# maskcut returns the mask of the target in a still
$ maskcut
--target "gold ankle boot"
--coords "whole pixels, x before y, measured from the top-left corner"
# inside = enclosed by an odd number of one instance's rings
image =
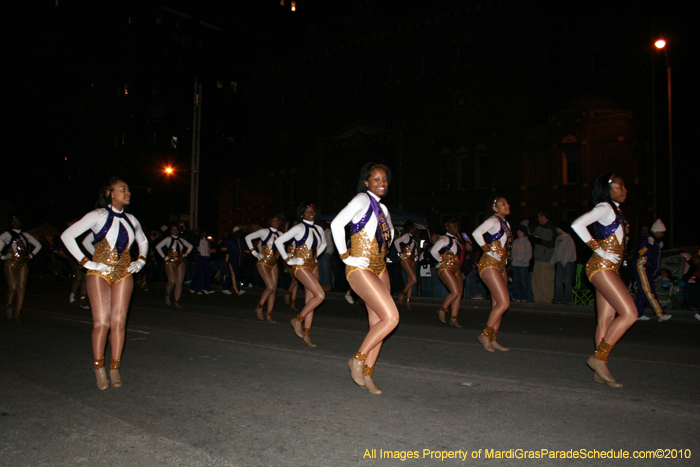
[[[505,352],[505,351],[509,351],[509,348],[507,348],[499,344],[497,341],[498,330],[492,328],[492,331],[490,337],[491,345],[494,349]]]
[[[310,328],[303,328],[303,339],[304,343],[310,347],[316,347],[316,344],[313,343],[310,338]]]
[[[412,299],[408,298],[406,300],[406,306],[407,310],[412,310],[411,304],[411,300]]]
[[[182,309],[183,307],[181,305],[179,300],[175,300],[174,302],[174,306],[177,308]]]
[[[290,305],[291,303],[291,292],[287,291],[284,296],[284,300],[287,305]]]
[[[96,379],[97,387],[101,390],[105,390],[109,385],[104,367],[104,357],[98,360],[94,360],[94,367]]]
[[[351,373],[351,377],[356,384],[364,388],[365,383],[364,374],[364,362],[368,356],[359,350],[355,354],[348,362],[348,367]]]
[[[256,315],[259,320],[265,320],[265,319],[262,306],[260,305],[258,305],[255,310]]]
[[[406,295],[403,291],[398,293],[398,304],[401,305],[403,304],[404,299]]]
[[[437,313],[440,321],[443,323],[447,323],[446,318],[446,313],[449,311],[446,309],[441,307],[438,311]]]
[[[491,327],[487,326],[477,338],[482,345],[485,350],[489,352],[496,352],[492,345],[490,339],[491,333],[493,329]]]
[[[269,310],[266,314],[266,319],[269,323],[274,324],[277,322],[272,318],[272,312],[270,311]]]
[[[121,366],[121,360],[111,359],[110,368],[110,378],[112,387],[121,387],[123,383],[120,377],[119,370]]]
[[[170,296],[171,295],[167,294],[165,296],[165,302],[167,306],[170,306],[171,304]]]
[[[616,381],[612,382],[607,382],[602,379],[598,374],[594,372],[594,381],[598,382],[599,383],[604,383],[609,386],[615,388],[619,388],[624,386],[620,383]]]
[[[590,368],[607,384],[614,383],[618,383],[609,371],[607,367],[607,359],[613,347],[609,344],[602,340],[600,344],[592,356],[588,358],[587,363]]]
[[[296,316],[298,317],[296,317],[291,320],[291,324],[297,337],[304,339],[303,327],[303,324],[304,318],[299,315]]]
[[[372,378],[373,372],[374,367],[372,366],[364,365],[364,371],[363,369],[364,377],[364,384],[365,382],[364,388],[368,390],[371,394],[378,395],[383,394],[383,391],[378,387],[377,387]]]
[[[451,326],[458,328],[462,328],[462,327],[458,322],[457,318],[451,318],[449,324]]]

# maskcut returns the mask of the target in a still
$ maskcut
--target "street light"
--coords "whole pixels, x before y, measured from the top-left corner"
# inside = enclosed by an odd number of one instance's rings
[[[671,68],[669,62],[666,44],[666,40],[660,39],[655,42],[655,46],[659,49],[663,49],[667,67],[668,106],[668,128],[669,150],[669,187],[670,191],[669,206],[670,210],[669,214],[670,220],[670,245],[672,249],[674,245],[675,228],[674,230],[674,188],[673,165],[672,113],[671,72]]]
[[[171,175],[175,172],[174,171],[173,167],[169,166],[164,169],[166,175]]]

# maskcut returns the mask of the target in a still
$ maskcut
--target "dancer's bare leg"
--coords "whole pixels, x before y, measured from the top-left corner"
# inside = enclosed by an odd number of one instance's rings
[[[395,329],[399,322],[399,313],[390,293],[390,281],[387,269],[378,277],[370,270],[356,270],[348,278],[351,287],[359,297],[365,301],[367,307],[370,329],[360,348],[360,352],[367,355],[365,365],[374,366],[385,338]]]
[[[488,288],[492,298],[492,308],[486,325],[496,330],[500,329],[501,320],[502,316],[508,309],[510,305],[510,299],[507,288],[507,273],[500,273],[496,268],[489,268],[482,273],[481,278]]]
[[[304,328],[311,328],[314,310],[325,300],[325,294],[319,282],[320,277],[318,268],[313,272],[306,268],[302,268],[296,271],[296,279],[305,287],[305,305],[299,314],[300,316],[304,318]]]
[[[182,292],[182,288],[185,275],[186,267],[183,261],[183,263],[177,266],[175,270],[175,279],[174,296],[175,300],[179,302]]]
[[[412,290],[414,285],[417,284],[417,280],[415,272],[415,266],[413,262],[407,261],[401,261],[401,265],[403,269],[407,276],[407,282],[402,292],[410,299],[412,295]]]
[[[596,289],[598,320],[595,336],[596,347],[604,340],[613,347],[634,323],[637,317],[636,307],[620,276],[612,271],[600,271],[593,276],[591,281]]]
[[[279,273],[278,267],[270,268],[263,265],[258,265],[258,270],[265,284],[266,288],[262,295],[258,306],[261,307],[267,302],[267,310],[268,314],[272,312],[276,296],[275,295]]]

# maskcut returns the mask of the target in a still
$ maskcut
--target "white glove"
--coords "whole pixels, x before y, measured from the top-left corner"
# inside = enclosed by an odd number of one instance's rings
[[[290,266],[302,265],[304,262],[303,258],[291,258],[286,264]]]
[[[165,256],[164,259],[164,261],[167,261],[165,262],[169,261],[169,256]]]
[[[127,268],[128,272],[133,274],[137,273],[145,266],[146,262],[143,260],[141,260],[140,259],[130,263],[132,264]]]
[[[436,264],[435,267],[437,269],[441,267],[442,263],[443,262],[440,262]]]
[[[404,260],[406,258],[405,254],[400,254],[398,255],[401,260]]]
[[[369,259],[363,257],[359,257],[349,256],[347,258],[343,259],[343,262],[347,265],[352,267],[367,268],[369,265]]]
[[[105,264],[91,261],[87,261],[84,265],[84,268],[89,270],[93,270],[98,272],[102,274],[109,274],[111,271],[111,267]]]
[[[254,251],[250,253],[259,260],[263,259],[264,257],[260,252]]]
[[[492,251],[488,251],[490,252],[485,253],[489,256],[499,261],[501,260],[501,255],[500,255],[497,253]]]
[[[601,248],[599,248],[594,251],[598,255],[602,258],[607,260],[613,263],[614,264],[618,264],[620,261],[620,255],[610,252],[606,251]]]
[[[11,256],[11,253],[7,253],[9,254],[4,255],[1,257],[0,258],[1,259],[4,261],[8,260]]]

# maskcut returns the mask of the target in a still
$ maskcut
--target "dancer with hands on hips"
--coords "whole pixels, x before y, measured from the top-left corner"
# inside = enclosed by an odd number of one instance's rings
[[[504,218],[510,214],[510,207],[505,197],[496,196],[491,203],[491,217],[487,218],[471,235],[484,252],[478,264],[478,271],[482,280],[487,286],[491,294],[492,306],[485,329],[478,338],[484,349],[490,352],[498,351],[509,351],[497,342],[497,336],[500,329],[502,317],[510,305],[510,297],[508,291],[508,279],[506,267],[511,255],[512,235],[510,225]]]
[[[305,287],[305,305],[296,317],[290,321],[296,335],[300,338],[310,347],[316,347],[309,337],[315,309],[325,300],[325,293],[320,283],[320,276],[316,259],[324,251],[327,246],[323,229],[314,223],[316,216],[316,208],[312,203],[302,202],[297,209],[298,216],[301,222],[276,239],[275,244],[284,261],[293,268],[293,276]],[[288,255],[284,247],[285,243],[293,239],[294,246],[293,255]]]
[[[365,303],[368,311],[369,331],[354,357],[349,360],[348,365],[353,381],[361,387],[373,394],[382,394],[381,389],[376,386],[372,378],[375,365],[384,340],[396,327],[399,321],[399,312],[390,292],[390,280],[386,265],[386,255],[393,242],[394,229],[388,209],[378,201],[387,194],[391,175],[388,167],[382,164],[369,163],[361,168],[358,186],[358,193],[342,211],[333,220],[331,228],[338,253],[346,265],[346,277],[352,289]],[[349,252],[346,245],[345,225],[350,224],[351,244]]]
[[[623,179],[614,173],[607,173],[599,176],[593,183],[592,194],[594,208],[574,221],[571,226],[578,236],[594,251],[586,266],[586,275],[596,290],[597,324],[595,335],[596,351],[587,361],[588,366],[594,371],[594,380],[615,388],[623,386],[612,375],[607,366],[609,354],[616,344],[637,319],[637,309],[619,273],[620,268],[627,240],[628,225],[618,206],[626,200],[627,192]],[[588,228],[593,223],[595,227],[595,239],[589,233]]]
[[[113,178],[101,188],[95,209],[64,231],[61,238],[68,250],[84,268],[88,269],[86,282],[93,318],[92,342],[94,366],[98,389],[105,390],[109,385],[104,368],[104,354],[108,335],[111,348],[110,378],[112,387],[123,386],[119,372],[125,337],[125,326],[130,299],[133,288],[133,274],[141,270],[145,264],[148,251],[148,242],[139,223],[133,215],[124,212],[124,208],[130,204],[131,195],[127,184],[119,178]],[[75,239],[87,230],[92,230],[84,245],[91,239],[94,243],[94,252],[92,261],[82,253]],[[139,255],[136,261],[131,262],[130,247],[135,241],[138,247]]]

